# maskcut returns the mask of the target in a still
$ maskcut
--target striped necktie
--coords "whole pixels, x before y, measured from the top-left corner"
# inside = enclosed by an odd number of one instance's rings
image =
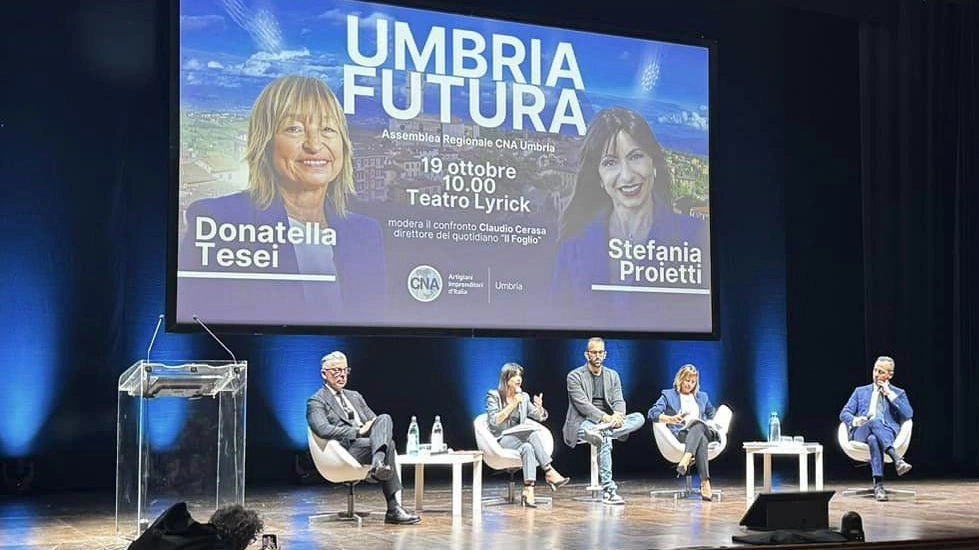
[[[348,418],[354,426],[359,427],[363,424],[357,421],[357,418],[351,406],[348,406],[348,403],[346,399],[340,391],[337,391],[335,394],[339,403],[340,403],[341,407],[346,413]]]

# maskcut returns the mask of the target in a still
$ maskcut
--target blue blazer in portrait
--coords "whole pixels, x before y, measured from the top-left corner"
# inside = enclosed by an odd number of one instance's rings
[[[901,425],[905,421],[913,418],[913,410],[910,404],[906,391],[890,384],[890,389],[898,396],[892,401],[883,396],[879,397],[886,402],[879,420],[896,434],[900,431]],[[839,417],[849,428],[852,435],[853,429],[853,417],[858,416],[869,417],[871,400],[875,389],[875,383],[855,388],[848,401],[841,411]]]
[[[384,241],[379,224],[371,218],[348,211],[345,217],[339,215],[327,200],[324,208],[328,226],[336,231],[336,244],[333,248],[337,282],[320,284],[338,284],[342,307],[336,308],[311,307],[306,298],[311,289],[316,290],[316,282],[304,289],[303,282],[287,281],[179,278],[178,286],[179,302],[193,304],[196,314],[207,321],[221,323],[245,317],[248,322],[238,324],[288,323],[309,324],[329,323],[354,324],[379,318],[383,315],[387,284]],[[208,216],[218,223],[261,225],[275,225],[281,221],[288,229],[288,217],[282,201],[277,195],[267,209],[258,209],[246,191],[230,195],[200,200],[190,205],[186,214],[187,229],[179,251],[178,270],[208,271],[215,268],[201,266],[201,251],[194,246],[195,226],[199,216]],[[299,274],[297,255],[292,244],[279,244],[278,267],[241,269],[237,271],[259,271],[266,273]],[[238,248],[269,248],[264,244],[234,244]],[[221,271],[235,271],[233,267]],[[220,248],[223,243],[215,241]]]
[[[607,322],[610,315],[621,317],[620,321],[627,321],[637,316],[636,305],[639,299],[635,293],[592,291],[591,284],[629,284],[611,279],[609,271],[609,241],[608,218],[610,211],[606,208],[578,233],[561,241],[558,249],[551,285],[551,301],[555,308],[562,309],[564,315],[572,315],[584,322]],[[702,288],[710,287],[711,277],[708,250],[709,239],[708,226],[705,221],[679,214],[665,206],[656,208],[652,229],[640,242],[644,244],[651,239],[662,245],[679,245],[686,241],[692,247],[699,247],[703,253]],[[672,328],[676,331],[683,331],[688,324],[690,330],[700,330],[705,316],[709,317],[710,299],[704,296],[702,307],[691,309],[691,295],[646,294],[640,298],[650,306],[639,316],[647,318],[650,311],[670,311],[671,319],[663,319],[663,325],[651,328]],[[636,318],[637,328],[646,327],[646,322]]]
[[[647,414],[648,419],[652,422],[658,422],[659,416],[663,414],[671,416],[678,414],[681,409],[681,401],[680,394],[675,388],[663,389],[660,396],[649,410]],[[708,394],[702,391],[698,391],[693,397],[698,407],[701,420],[707,421],[713,419],[716,413],[716,409],[711,403]],[[675,436],[683,429],[683,425],[669,424],[667,426]]]

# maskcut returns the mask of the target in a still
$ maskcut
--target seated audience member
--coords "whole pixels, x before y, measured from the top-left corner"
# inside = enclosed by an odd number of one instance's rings
[[[243,550],[255,540],[264,527],[263,522],[255,511],[246,509],[240,505],[230,505],[216,510],[208,523],[199,523],[192,518],[187,509],[186,503],[180,502],[172,506],[162,513],[146,531],[129,546],[127,550]]]

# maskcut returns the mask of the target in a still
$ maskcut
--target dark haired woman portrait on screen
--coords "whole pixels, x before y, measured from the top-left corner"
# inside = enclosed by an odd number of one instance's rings
[[[294,75],[278,78],[265,87],[254,104],[249,123],[245,155],[249,171],[247,191],[198,201],[189,206],[186,216],[187,230],[180,251],[180,271],[205,273],[198,278],[181,276],[179,287],[182,302],[196,304],[198,314],[213,322],[244,324],[253,323],[314,324],[320,321],[353,322],[376,319],[382,310],[386,283],[383,240],[379,225],[372,219],[352,212],[347,208],[354,191],[353,151],[345,115],[335,95],[321,79]],[[234,273],[226,278],[214,278],[211,272]]]
[[[552,281],[552,300],[557,307],[569,307],[586,318],[606,318],[609,313],[623,313],[640,300],[651,300],[653,294],[669,295],[659,291],[638,292],[625,290],[621,287],[653,288],[702,289],[709,287],[708,233],[705,221],[675,212],[673,207],[672,176],[664,152],[645,119],[633,111],[616,106],[599,112],[589,126],[582,149],[581,159],[571,200],[561,216],[558,254]],[[616,290],[601,290],[611,286],[620,287]]]

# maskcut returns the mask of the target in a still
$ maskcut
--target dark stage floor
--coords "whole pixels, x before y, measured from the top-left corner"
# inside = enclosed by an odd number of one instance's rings
[[[647,492],[664,486],[636,480],[621,482],[620,492],[628,501],[623,508],[573,500],[584,493],[583,484],[572,484],[556,493],[553,505],[531,510],[516,505],[484,506],[480,521],[473,523],[469,486],[463,494],[464,514],[455,520],[450,513],[451,491],[447,483],[426,486],[423,522],[415,526],[385,526],[380,491],[375,487],[363,485],[358,492],[359,507],[377,512],[360,528],[350,523],[309,525],[308,515],[345,507],[345,489],[336,486],[284,488],[280,490],[252,490],[247,496],[247,505],[264,515],[268,532],[277,533],[282,549],[344,548],[348,549],[401,548],[605,548],[626,549],[734,546],[730,536],[743,532],[737,524],[745,509],[744,482],[716,480],[714,486],[725,491],[722,502],[680,501],[649,497]],[[868,541],[934,540],[960,537],[979,537],[979,515],[974,499],[979,481],[913,481],[891,482],[888,487],[917,489],[917,500],[881,503],[837,494],[830,503],[830,527],[838,527],[842,513],[852,509],[862,516]],[[127,542],[115,537],[113,495],[96,493],[0,500],[0,548],[71,549],[126,548]],[[484,484],[484,497],[502,494],[506,486],[495,478]],[[409,508],[414,504],[410,486],[402,499]],[[842,491],[846,486],[827,483],[826,489]],[[936,541],[934,548],[946,546]]]

